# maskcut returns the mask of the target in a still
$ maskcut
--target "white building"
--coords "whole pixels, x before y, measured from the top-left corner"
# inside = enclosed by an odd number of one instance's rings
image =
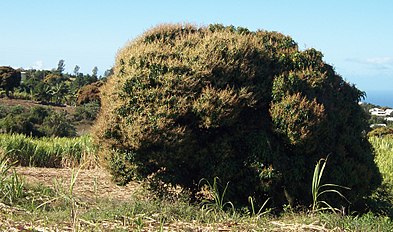
[[[373,108],[369,110],[370,114],[372,115],[379,116],[383,117],[390,116],[390,115],[393,111],[393,109],[388,109],[384,110],[379,108]]]
[[[393,117],[386,117],[385,120],[388,121],[393,121]]]
[[[370,127],[371,128],[384,127],[388,126],[385,124],[371,124]]]
[[[392,114],[393,110],[393,109],[386,109],[385,111],[388,115]]]

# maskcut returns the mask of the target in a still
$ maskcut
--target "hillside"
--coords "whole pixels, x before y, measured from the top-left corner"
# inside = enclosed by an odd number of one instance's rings
[[[29,110],[33,108],[42,107],[47,109],[50,111],[58,112],[60,113],[64,112],[72,122],[75,127],[77,135],[81,135],[85,134],[89,132],[93,124],[93,120],[86,120],[83,115],[79,116],[84,113],[84,106],[78,106],[62,105],[50,104],[44,103],[40,101],[28,100],[19,99],[5,98],[0,98],[0,107],[13,108],[11,107],[20,106],[24,108],[22,109]]]
[[[19,105],[27,108],[31,108],[37,106],[41,106],[50,108],[57,111],[67,111],[67,113],[71,114],[75,112],[75,107],[73,106],[64,105],[62,106],[58,105],[54,105],[44,104],[43,103],[39,101],[27,100],[20,99],[4,98],[0,98],[0,105],[12,106],[16,106]]]

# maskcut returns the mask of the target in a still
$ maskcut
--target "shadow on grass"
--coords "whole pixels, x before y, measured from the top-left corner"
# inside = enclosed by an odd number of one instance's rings
[[[388,216],[389,218],[393,219],[393,196],[391,187],[390,187],[385,184],[383,184],[368,198],[366,200],[366,204],[368,208],[367,210],[368,210],[378,215]]]

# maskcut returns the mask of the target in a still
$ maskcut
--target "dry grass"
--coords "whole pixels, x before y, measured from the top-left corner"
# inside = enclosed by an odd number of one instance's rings
[[[81,169],[77,178],[74,193],[76,198],[80,199],[83,204],[78,206],[79,215],[76,219],[76,226],[68,220],[68,209],[54,208],[48,211],[33,211],[20,206],[11,206],[0,203],[0,231],[136,231],[198,231],[202,232],[215,231],[314,231],[318,232],[333,231],[391,231],[392,227],[390,221],[385,218],[370,215],[362,217],[341,216],[336,214],[318,214],[296,213],[290,212],[279,217],[274,217],[268,215],[258,218],[238,213],[234,215],[224,213],[216,219],[213,218],[218,215],[207,215],[197,206],[189,206],[186,202],[176,201],[154,201],[152,194],[143,189],[140,183],[133,182],[124,187],[115,186],[110,180],[110,176],[106,171],[99,169]],[[72,169],[58,169],[38,168],[16,167],[17,172],[22,175],[29,184],[41,184],[51,187],[55,179],[59,180],[67,188],[71,177]]]
[[[74,193],[80,198],[89,201],[96,199],[94,198],[126,201],[141,187],[139,183],[135,182],[131,182],[126,186],[118,186],[111,181],[111,175],[104,170],[99,168],[93,169],[84,169],[80,170],[75,186]],[[52,187],[55,180],[63,184],[65,188],[69,188],[69,181],[71,177],[72,169],[66,168],[45,168],[17,167],[16,169],[18,173],[24,177],[28,183],[37,184],[42,184],[48,187]]]

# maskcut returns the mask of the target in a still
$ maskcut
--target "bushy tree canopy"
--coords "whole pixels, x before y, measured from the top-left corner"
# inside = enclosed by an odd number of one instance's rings
[[[103,82],[99,81],[84,86],[81,88],[79,90],[77,94],[77,105],[80,105],[85,104],[91,102],[100,102],[100,89],[99,89],[103,84]]]
[[[13,67],[4,66],[0,66],[0,88],[4,89],[6,91],[6,95],[9,96],[9,91],[13,91],[14,88],[20,85],[21,79],[21,75],[20,71],[18,71],[12,68]]]
[[[315,163],[321,158],[329,155],[329,161],[324,180],[352,188],[344,193],[352,203],[357,203],[380,183],[380,175],[374,163],[371,148],[363,132],[367,125],[367,118],[358,103],[363,93],[343,80],[332,67],[324,62],[322,53],[313,49],[299,50],[297,44],[289,37],[276,32],[260,31],[252,32],[244,28],[226,27],[219,25],[199,28],[189,25],[162,25],[148,31],[130,43],[120,51],[117,57],[113,75],[102,90],[102,110],[95,129],[96,141],[110,150],[118,150],[128,155],[124,162],[136,165],[138,174],[145,176],[153,175],[161,181],[195,190],[200,179],[218,176],[224,183],[230,181],[229,196],[231,200],[246,201],[248,196],[261,197],[271,196],[276,206],[285,203],[285,194],[302,204],[310,204],[311,180]],[[128,173],[119,171],[114,175],[123,175]]]

